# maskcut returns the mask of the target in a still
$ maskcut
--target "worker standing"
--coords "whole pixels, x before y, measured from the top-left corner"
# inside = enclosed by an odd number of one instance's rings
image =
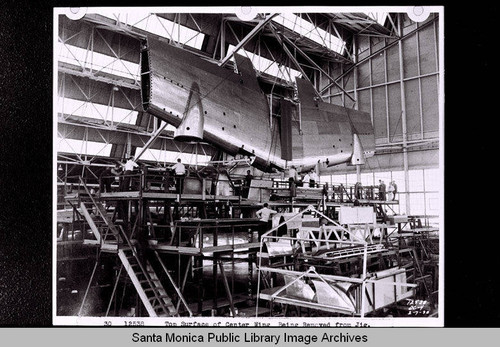
[[[278,212],[269,208],[268,207],[268,203],[264,203],[263,208],[259,209],[256,213],[257,218],[259,218],[259,220],[262,224],[262,229],[263,227],[262,233],[272,228],[272,222],[271,215],[278,213]],[[261,233],[260,235],[259,233],[259,239],[260,237]]]
[[[133,174],[134,168],[139,166],[134,160],[134,156],[130,156],[125,164],[123,165],[124,167],[123,179],[120,186],[120,191],[125,191],[129,190],[130,186],[131,177]]]
[[[387,195],[387,199],[388,201],[392,201],[394,198],[394,188],[393,183],[391,180],[388,185],[387,190],[388,194]]]
[[[176,185],[177,193],[181,194],[183,190],[184,178],[186,173],[186,169],[180,158],[177,158],[177,163],[171,166],[171,168],[174,172],[176,181]]]
[[[288,178],[289,184],[290,186],[291,182],[295,183],[297,179],[297,171],[295,167],[295,166],[292,165],[289,169],[288,172]]]
[[[309,176],[310,177],[309,184],[310,187],[314,188],[316,187],[316,183],[319,183],[319,177],[313,168],[312,170],[311,168]]]
[[[114,176],[114,181],[119,184],[117,185],[120,186],[121,184],[121,180],[122,168],[120,164],[121,163],[116,163],[114,168],[111,169],[111,172]]]
[[[384,182],[385,181],[379,180],[379,200],[383,201],[386,200],[386,186]]]
[[[288,181],[289,185],[290,197],[292,198],[296,196],[296,190],[297,172],[296,167],[292,165],[289,169],[288,174]]]
[[[361,182],[356,182],[354,190],[355,195],[354,193],[356,199],[362,199],[362,192],[363,188]]]
[[[393,179],[392,183],[393,189],[393,196],[392,200],[395,200],[396,195],[397,191],[397,185],[395,181]]]
[[[339,202],[343,202],[344,191],[344,187],[342,183],[338,186],[338,190]]]
[[[244,184],[242,192],[242,197],[244,198],[248,198],[249,192],[249,190],[253,177],[250,170],[247,170],[247,173],[244,179]]]
[[[303,185],[305,188],[305,184],[309,184],[310,186],[310,172],[309,173],[308,171],[302,179]]]
[[[112,171],[112,168],[108,167],[101,172],[101,173],[99,177],[99,193],[107,192],[111,192],[111,185],[114,179]]]

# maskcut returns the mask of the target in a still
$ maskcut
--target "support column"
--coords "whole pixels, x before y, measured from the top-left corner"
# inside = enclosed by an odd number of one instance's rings
[[[357,89],[358,74],[358,70],[357,65],[354,69],[353,74],[354,74],[353,78],[354,102],[354,109],[357,110],[359,108],[357,100],[358,100]],[[353,37],[353,58],[354,64],[356,64],[358,59],[357,44],[357,37],[355,34]],[[356,164],[356,180],[357,182],[361,182],[361,164]]]
[[[132,149],[131,138],[131,134],[129,133],[127,133],[126,151],[126,158],[129,158],[131,154]]]
[[[401,121],[402,125],[403,145],[402,143],[403,151],[403,162],[405,179],[406,193],[405,191],[406,203],[406,213],[409,213],[410,209],[408,189],[409,185],[408,159],[407,136],[406,104],[405,97],[404,75],[403,52],[403,43],[400,39],[398,43],[399,53],[400,81],[401,103]],[[403,15],[401,12],[398,16],[398,28],[400,37],[402,37],[403,32],[403,28],[402,24],[403,20]]]
[[[353,60],[355,67],[353,71],[353,79],[354,105],[354,109],[358,111],[358,101],[357,103],[358,98],[357,91],[358,71],[357,60],[358,62],[358,52],[357,35],[354,35],[353,38]]]

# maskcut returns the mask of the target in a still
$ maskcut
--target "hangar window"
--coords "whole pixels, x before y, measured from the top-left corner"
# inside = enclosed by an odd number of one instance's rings
[[[105,16],[131,26],[157,35],[179,43],[185,45],[201,50],[205,34],[174,22],[154,14],[134,11],[136,12],[109,13],[101,13]]]
[[[64,153],[73,153],[77,154],[86,155],[105,156],[109,157],[111,152],[112,144],[105,143],[73,139],[67,139],[59,136],[57,144],[57,152]]]
[[[289,81],[294,82],[296,78],[300,78],[301,74],[298,70],[283,65],[254,53],[249,52],[241,48],[240,48],[237,53],[250,59],[255,69],[256,70],[262,73],[266,73],[273,76]],[[235,46],[229,45],[228,51],[230,52],[234,50]],[[232,59],[234,62],[234,57]]]
[[[137,81],[140,73],[139,68],[139,64],[96,52],[74,46],[60,42],[57,42],[56,47],[58,54],[58,61],[78,67],[84,70],[90,71],[94,74],[98,74],[99,72],[111,74],[116,76],[125,77]]]
[[[136,124],[138,112],[133,110],[125,109],[114,106],[95,103],[88,101],[84,101],[68,98],[60,97],[58,100],[57,109],[58,113],[65,119],[74,116],[84,117],[101,120],[106,124],[114,124],[119,123],[132,124]]]
[[[310,22],[302,18],[302,14],[297,15],[292,13],[284,13],[272,18],[273,21],[289,29],[296,32],[325,47],[340,54],[343,54],[345,47],[345,42],[339,38],[316,26]]]

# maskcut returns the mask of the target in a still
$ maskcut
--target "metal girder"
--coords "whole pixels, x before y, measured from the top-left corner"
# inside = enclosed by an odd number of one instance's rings
[[[114,31],[110,29],[111,26],[118,27],[113,20],[106,17],[93,14],[88,14],[80,21],[71,20],[64,15],[59,17],[59,37],[61,41],[66,44],[84,49],[92,50],[94,52],[111,56],[112,54],[106,42],[111,42],[113,46],[119,47],[120,55],[120,59],[135,63],[139,63],[139,40],[131,34],[122,29],[119,31]],[[96,35],[96,30],[105,29],[99,35]]]
[[[283,42],[283,41],[280,36],[276,31],[273,25],[274,24],[269,24],[269,27],[282,47],[285,52],[296,66],[302,74],[304,78],[305,78],[314,85],[310,80],[295,57],[289,50]],[[318,91],[314,87],[314,91],[319,98],[321,98],[321,96]]]
[[[367,35],[374,36],[391,36],[391,31],[364,13],[328,13],[327,15],[336,23],[342,26],[357,35],[367,31]]]
[[[84,140],[103,143],[122,145],[127,143],[127,137],[130,136],[131,145],[135,147],[143,147],[151,138],[151,134],[141,133],[137,131],[124,129],[107,129],[103,126],[65,122],[58,123],[58,131],[63,138],[78,140]],[[157,140],[150,145],[149,149],[163,149],[177,152],[181,149],[185,151],[194,151],[196,146],[201,147],[204,152],[209,153],[213,153],[213,147],[204,143],[185,143],[172,140],[173,132],[163,130],[162,134],[157,136]]]
[[[137,40],[143,40],[150,34],[143,30],[123,24],[117,20],[113,19],[97,14],[88,14],[83,17],[83,21],[92,24],[96,25],[96,27],[108,30],[108,31],[124,35]]]
[[[142,107],[140,92],[135,86],[132,87],[123,85],[117,86],[109,80],[97,79],[70,71],[66,70],[58,74],[58,84],[66,87],[61,89],[59,97],[68,98],[87,102],[91,102],[103,105],[109,105],[111,94],[114,93],[114,106],[126,109],[141,111]],[[120,90],[114,90],[115,86]]]
[[[164,122],[163,123],[153,134],[152,134],[150,138],[147,142],[142,148],[135,156],[134,160],[136,161],[137,160],[152,146],[155,141],[161,134],[166,127],[167,127],[168,123]]]
[[[95,81],[102,82],[116,86],[133,89],[140,90],[140,85],[135,82],[134,80],[104,72],[93,72],[89,70],[83,70],[77,66],[64,62],[58,62],[58,73],[68,74],[84,78],[88,78]]]
[[[267,15],[265,19],[261,21],[254,27],[250,33],[237,44],[233,51],[228,54],[223,58],[219,64],[219,66],[224,66],[231,57],[250,40],[262,29],[278,14],[276,13],[272,13],[274,14]]]
[[[356,100],[349,95],[342,87],[339,83],[337,83],[333,77],[332,77],[326,72],[313,60],[305,53],[290,40],[285,36],[282,36],[285,40],[286,41],[291,45],[308,61],[329,79],[343,92],[354,102],[356,102]]]

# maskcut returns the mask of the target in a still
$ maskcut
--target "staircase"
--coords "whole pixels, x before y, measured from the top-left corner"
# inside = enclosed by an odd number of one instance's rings
[[[117,227],[112,221],[102,203],[95,200],[88,190],[82,180],[82,183],[92,203],[92,209],[98,212],[96,216],[92,217],[88,209],[89,203],[82,201],[80,205],[82,213],[101,246],[110,244],[114,244],[118,246],[118,255],[150,317],[173,316],[178,316],[177,310],[173,304],[170,297],[160,281],[149,261],[145,258],[141,260],[137,253],[133,244],[121,227]]]
[[[122,248],[118,250],[118,255],[124,266],[144,306],[151,317],[174,316],[178,316],[177,311],[170,297],[165,290],[152,267],[150,263],[146,259],[145,264],[141,264],[135,251],[131,249]]]

